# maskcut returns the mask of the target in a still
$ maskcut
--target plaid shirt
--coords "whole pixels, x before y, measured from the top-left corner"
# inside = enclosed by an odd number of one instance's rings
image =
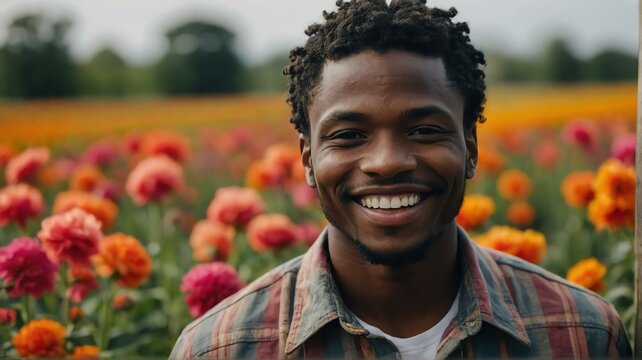
[[[624,328],[614,308],[599,296],[529,263],[508,255],[480,248],[460,229],[458,233],[459,253],[463,258],[463,276],[458,314],[443,334],[436,358],[503,358],[526,357],[563,358],[606,358],[631,357],[631,350]],[[327,249],[327,230],[306,253],[270,271],[187,326],[175,346],[169,358],[184,359],[196,357],[231,359],[260,358],[272,359],[279,358],[401,358],[399,351],[390,341],[370,334],[361,326],[343,302],[332,275]]]

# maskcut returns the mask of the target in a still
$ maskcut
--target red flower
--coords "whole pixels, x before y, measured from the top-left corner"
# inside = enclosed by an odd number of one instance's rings
[[[123,294],[117,294],[114,299],[114,301],[113,305],[114,309],[120,311],[124,311],[128,310],[132,308],[134,303],[132,299],[129,295]]]
[[[14,309],[8,308],[0,308],[0,326],[8,326],[10,327],[14,325],[16,321],[16,312]]]
[[[185,163],[191,155],[191,151],[189,139],[180,134],[168,131],[159,130],[150,132],[144,135],[140,144],[140,151],[147,156],[164,155],[179,163]]]
[[[44,148],[32,148],[24,151],[18,155],[10,159],[7,165],[5,174],[7,182],[10,184],[26,181],[34,177],[37,173],[49,159],[50,153],[48,149]]]
[[[320,234],[321,234],[322,230],[321,226],[311,221],[306,221],[296,226],[297,237],[307,244],[312,245],[316,241]]]
[[[101,223],[92,215],[78,208],[75,208],[67,212],[49,217],[42,221],[41,229],[38,234],[38,238],[42,241],[44,247],[52,258],[57,262],[66,261],[74,265],[78,265],[82,266],[90,264],[90,257],[98,252],[98,245],[103,236],[101,229]]]
[[[219,222],[230,225],[239,225],[244,226],[255,216],[263,212],[264,208],[264,204],[259,194],[252,189],[236,187],[225,187],[218,189],[207,210],[207,218],[215,222]]]
[[[316,190],[312,188],[305,183],[299,183],[291,187],[290,192],[294,205],[300,208],[304,208],[308,207],[313,204],[317,203],[318,199]]]
[[[595,127],[592,123],[585,121],[575,121],[567,125],[563,131],[565,140],[569,143],[577,146],[590,153],[594,152],[596,148],[597,138],[597,131]]]
[[[142,205],[152,202],[159,201],[168,196],[173,192],[182,189],[184,184],[182,167],[176,162],[165,156],[161,155],[148,158],[140,162],[132,171],[127,179],[126,188],[127,193],[131,196],[135,203]]]
[[[277,250],[290,245],[294,243],[298,240],[298,236],[296,227],[287,216],[280,214],[266,214],[255,217],[248,225],[247,230],[247,236],[250,246],[255,250],[260,252],[270,250]]]
[[[38,243],[30,238],[18,238],[13,240],[10,244],[0,248],[0,277],[7,288],[8,295],[12,297],[19,297],[25,295],[30,295],[35,298],[41,297],[43,293],[51,292],[54,288],[58,266],[48,258],[46,253]]]
[[[68,290],[68,296],[73,302],[80,303],[85,299],[90,291],[97,289],[100,287],[92,270],[88,267],[79,267],[78,266],[70,268],[69,275],[71,279],[71,284]]]
[[[26,184],[17,184],[15,185],[10,185],[5,188],[0,190],[0,226],[3,226],[12,221],[16,222],[20,227],[24,227],[28,219],[40,215],[44,209],[44,204],[42,196],[38,190]]]
[[[216,261],[211,263],[197,265],[190,270],[184,277],[180,287],[181,291],[187,293],[186,302],[193,317],[198,317],[217,304],[229,296],[235,293],[243,287],[243,283],[239,278],[235,270],[228,265],[221,262]]]

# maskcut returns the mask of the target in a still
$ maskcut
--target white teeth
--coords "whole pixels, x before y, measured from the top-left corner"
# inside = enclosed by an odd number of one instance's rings
[[[389,209],[390,207],[390,199],[387,197],[381,197],[379,201],[379,207],[383,209]]]
[[[403,207],[407,207],[416,205],[420,201],[420,196],[416,194],[410,194],[412,195],[389,196],[375,196],[377,195],[366,196],[360,199],[361,205],[365,207],[377,209],[397,209]]]
[[[409,205],[409,201],[408,197],[405,196],[401,198],[401,206],[407,206]]]

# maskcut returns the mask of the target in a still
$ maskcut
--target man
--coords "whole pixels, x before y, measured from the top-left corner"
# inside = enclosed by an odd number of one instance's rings
[[[186,327],[173,352],[171,358],[388,358],[417,359],[456,357],[506,358],[519,357],[609,357],[632,355],[622,324],[612,306],[598,296],[517,258],[477,247],[454,221],[464,197],[465,181],[474,175],[477,158],[476,122],[484,120],[482,112],[485,99],[484,56],[469,43],[467,24],[452,22],[457,11],[428,8],[423,1],[356,0],[346,3],[339,1],[337,12],[324,13],[325,23],[310,26],[306,46],[292,50],[286,74],[290,75],[289,102],[292,107],[292,121],[300,135],[300,146],[308,184],[317,189],[329,226],[305,255],[275,268]]]

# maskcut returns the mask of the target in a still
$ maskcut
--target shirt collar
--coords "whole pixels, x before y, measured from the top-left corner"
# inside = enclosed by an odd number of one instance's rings
[[[470,335],[477,333],[481,328],[482,321],[493,325],[526,345],[530,345],[530,340],[503,278],[501,271],[489,253],[478,248],[461,228],[458,228],[459,253],[463,258],[463,279],[458,314],[455,321]],[[303,257],[296,283],[291,324],[285,347],[286,354],[292,352],[323,327],[338,318],[343,329],[355,335],[362,335],[368,333],[359,323],[343,302],[333,277],[327,249],[328,234],[327,227]]]

